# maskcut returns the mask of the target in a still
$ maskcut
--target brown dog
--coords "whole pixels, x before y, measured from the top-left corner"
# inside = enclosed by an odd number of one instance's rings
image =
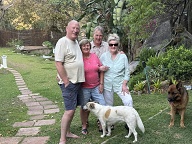
[[[187,103],[188,105],[189,98],[187,90],[183,86],[180,80],[176,85],[172,83],[172,82],[171,80],[168,88],[168,100],[170,104],[171,108],[171,113],[170,111],[171,117],[170,123],[169,127],[172,127],[174,125],[174,121],[176,112],[178,112],[179,113],[181,117],[180,122],[180,127],[185,127],[184,124],[184,116],[186,109]]]

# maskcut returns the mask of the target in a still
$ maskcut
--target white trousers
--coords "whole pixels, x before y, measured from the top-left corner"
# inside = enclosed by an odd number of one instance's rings
[[[124,96],[123,92],[116,92],[117,94],[121,99],[124,105],[127,106],[133,107],[133,101],[131,96],[130,93],[128,95],[126,92]],[[114,100],[114,91],[112,90],[113,91],[104,90],[104,94],[103,92],[104,96],[104,97],[106,104],[106,105],[113,106]]]

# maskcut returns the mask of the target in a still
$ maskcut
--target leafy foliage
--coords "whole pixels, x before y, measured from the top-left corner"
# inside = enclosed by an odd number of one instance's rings
[[[35,29],[33,28],[40,29],[48,29],[52,28],[52,30],[57,30],[61,32],[65,31],[65,27],[69,21],[73,19],[77,19],[81,13],[80,8],[80,6],[77,0],[74,1],[68,0],[63,1],[59,0],[36,1],[33,0],[16,0],[13,7],[12,6],[6,14],[5,13],[5,18],[3,23],[6,28],[22,30],[25,29]]]
[[[123,25],[129,29],[129,35],[132,40],[139,39],[143,39],[147,37],[154,29],[157,25],[157,21],[152,18],[158,13],[160,14],[162,10],[163,6],[160,2],[159,0],[144,0],[146,1],[140,0],[126,0],[127,4],[127,9],[126,14],[124,17]]]
[[[134,89],[134,85],[139,81],[141,81],[145,80],[145,76],[143,72],[140,73],[136,75],[132,75],[129,82],[129,89],[132,90]]]
[[[152,67],[158,71],[160,71],[160,69],[157,68],[161,66],[161,77],[165,77],[165,78],[169,79],[173,77],[175,79],[180,80],[178,79],[185,80],[190,80],[192,77],[192,50],[187,49],[182,46],[181,46],[177,48],[171,47],[168,51],[161,55],[157,57],[151,57],[146,64]],[[163,75],[164,73],[164,76]]]
[[[136,72],[139,72],[143,70],[143,66],[142,63],[145,62],[146,63],[149,59],[150,58],[155,56],[156,52],[154,49],[147,48],[143,48],[140,53],[139,58],[139,64],[136,69]]]
[[[53,44],[49,41],[44,41],[42,44],[42,45],[52,49],[53,48]]]
[[[159,92],[161,92],[160,87],[161,89],[161,82],[158,78],[157,80],[153,80],[153,86],[152,84],[154,93]]]
[[[143,91],[144,87],[145,87],[146,81],[141,81],[143,82],[138,81],[134,86],[134,91],[138,92],[139,91]]]
[[[14,47],[18,45],[21,46],[23,45],[23,41],[21,40],[15,39],[11,39],[8,43],[7,41],[7,46],[12,47]]]

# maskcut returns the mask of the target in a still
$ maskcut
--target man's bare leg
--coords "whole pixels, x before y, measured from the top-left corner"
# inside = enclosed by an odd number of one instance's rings
[[[60,144],[65,144],[67,140],[66,139],[67,137],[74,138],[80,138],[76,135],[71,133],[70,130],[70,125],[74,115],[75,111],[76,110],[68,110],[64,112],[61,122],[61,133]]]

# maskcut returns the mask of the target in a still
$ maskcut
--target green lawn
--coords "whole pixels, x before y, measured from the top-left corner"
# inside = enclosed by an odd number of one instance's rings
[[[137,129],[138,135],[138,144],[190,144],[192,140],[191,132],[192,130],[192,115],[191,90],[190,93],[190,101],[187,110],[185,120],[185,124],[186,128],[179,128],[179,115],[176,116],[175,126],[172,128],[168,128],[170,117],[167,113],[169,112],[169,106],[166,98],[166,94],[159,94],[143,95],[139,96],[135,95],[132,95],[134,102],[134,106],[140,115],[145,127],[146,131],[143,135],[139,129]],[[47,119],[48,118],[52,117],[56,119],[56,124],[49,126],[41,127],[41,131],[38,136],[51,136],[50,140],[47,144],[58,144],[60,136],[60,120],[63,113],[63,101],[60,90],[57,84],[55,79],[56,75],[56,71],[54,61],[47,61],[41,57],[37,56],[33,56],[14,53],[11,49],[5,48],[0,48],[0,56],[7,55],[8,67],[13,68],[19,72],[22,76],[29,89],[34,93],[39,93],[43,96],[54,102],[58,105],[60,109],[59,113],[47,115]],[[17,97],[20,93],[16,85],[13,75],[5,69],[1,69],[0,72],[0,136],[14,136],[18,129],[11,126],[17,121],[18,122],[28,120],[27,109],[25,106]],[[96,121],[96,117],[92,114],[90,115],[89,120],[89,127],[88,129],[89,133],[87,136],[81,135],[81,123],[79,113],[79,109],[78,107],[71,126],[71,131],[81,136],[81,139],[69,139],[69,144],[99,144],[105,141],[108,144],[123,144],[132,143],[133,139],[133,135],[129,139],[123,138],[127,133],[124,127],[124,123],[118,124],[115,125],[115,130],[112,131],[112,136],[103,138],[100,138],[100,134],[97,127]],[[120,105],[122,104],[119,98],[115,95],[115,105]]]

